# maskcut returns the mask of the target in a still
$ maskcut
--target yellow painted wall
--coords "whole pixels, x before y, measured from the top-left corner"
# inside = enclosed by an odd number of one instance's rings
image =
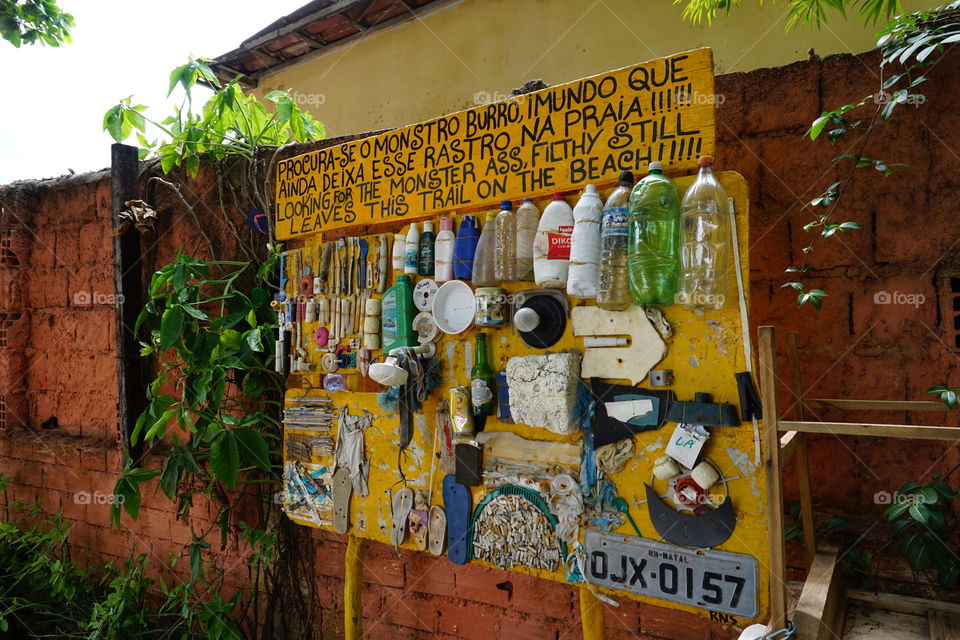
[[[527,80],[540,77],[552,86],[645,60],[703,46],[714,48],[716,74],[782,65],[805,58],[811,46],[820,55],[843,52],[859,53],[874,47],[876,27],[861,27],[855,18],[844,20],[834,13],[824,29],[785,32],[786,2],[747,0],[727,18],[722,17],[711,27],[695,27],[681,19],[682,5],[673,5],[671,0],[462,0],[447,4],[423,16],[314,55],[260,80],[259,94],[275,89],[293,89],[299,104],[324,123],[330,136],[401,126],[471,107],[482,101],[498,99]],[[939,5],[943,2],[910,0],[904,3],[907,11]]]

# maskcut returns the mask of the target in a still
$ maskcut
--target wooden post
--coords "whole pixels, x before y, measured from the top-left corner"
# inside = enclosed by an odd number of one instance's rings
[[[119,440],[125,456],[138,464],[142,455],[142,443],[132,447],[130,440],[136,420],[146,407],[146,382],[137,340],[133,331],[138,315],[144,304],[142,289],[141,266],[141,252],[139,232],[132,228],[126,234],[113,236],[113,251],[115,299],[115,333],[118,388]],[[111,146],[112,228],[116,230],[120,221],[119,215],[125,208],[124,202],[139,197],[138,180],[139,163],[137,147],[116,143]]]
[[[810,482],[807,441],[804,433],[798,433],[796,447],[796,465],[801,507],[801,521],[805,554],[806,566],[809,570],[813,563],[817,550],[812,494]],[[804,413],[803,394],[797,345],[797,332],[787,332],[787,352],[789,383],[792,395],[791,410],[791,418],[799,421],[804,419]]]
[[[603,604],[593,593],[588,586],[584,584],[580,587],[579,594],[580,608],[583,640],[606,640],[604,608]]]
[[[785,627],[787,610],[787,593],[781,468],[780,463],[780,440],[778,432],[779,413],[777,391],[775,329],[771,326],[759,327],[759,378],[763,417],[763,462],[766,474],[768,519],[768,533],[770,552],[769,578],[770,582],[770,629],[776,630]]]
[[[362,600],[363,566],[362,558],[364,549],[364,539],[357,536],[349,535],[345,558],[344,587],[344,640],[361,640],[363,635],[362,626]]]

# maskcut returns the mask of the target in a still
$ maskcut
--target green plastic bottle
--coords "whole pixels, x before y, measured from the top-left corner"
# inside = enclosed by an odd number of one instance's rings
[[[681,208],[678,190],[675,183],[662,173],[662,163],[650,162],[650,173],[634,186],[629,201],[627,266],[629,291],[635,305],[670,305],[674,303],[679,274],[680,222]]]
[[[412,327],[415,311],[413,300],[413,286],[410,276],[402,274],[397,276],[397,282],[383,294],[381,302],[381,334],[384,353],[398,347],[417,345],[417,337]]]
[[[494,414],[496,405],[495,400],[495,374],[489,363],[487,351],[486,334],[478,332],[475,336],[475,344],[474,363],[471,369],[471,400],[474,416],[488,416]]]

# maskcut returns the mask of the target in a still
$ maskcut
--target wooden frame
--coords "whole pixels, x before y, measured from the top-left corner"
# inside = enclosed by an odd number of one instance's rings
[[[795,331],[787,334],[787,385],[794,399],[787,411],[790,419],[782,419],[778,398],[777,354],[775,328],[763,325],[759,330],[759,380],[764,421],[764,462],[767,473],[769,519],[771,612],[770,629],[784,628],[787,621],[787,594],[783,518],[782,465],[796,455],[806,562],[809,572],[794,614],[797,640],[819,640],[842,637],[846,598],[864,601],[892,610],[929,611],[952,613],[960,610],[960,606],[912,598],[841,589],[837,549],[817,549],[808,466],[806,435],[810,433],[939,440],[960,440],[960,427],[849,422],[827,422],[804,419],[804,408],[881,411],[947,411],[947,407],[940,402],[805,398],[801,381]]]

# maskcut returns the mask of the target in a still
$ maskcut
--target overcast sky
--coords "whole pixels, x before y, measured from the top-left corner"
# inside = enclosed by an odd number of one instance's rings
[[[242,0],[59,0],[60,7],[74,16],[73,42],[60,47],[23,46],[19,49],[0,39],[0,68],[3,72],[0,106],[0,185],[19,179],[59,176],[71,169],[79,173],[108,167],[111,138],[101,127],[104,112],[123,97],[133,94],[136,101],[151,107],[150,112],[162,120],[170,111],[166,97],[169,70],[185,62],[188,55],[211,58],[235,48],[240,42],[278,18],[305,4],[308,0],[272,0],[266,3]]]

